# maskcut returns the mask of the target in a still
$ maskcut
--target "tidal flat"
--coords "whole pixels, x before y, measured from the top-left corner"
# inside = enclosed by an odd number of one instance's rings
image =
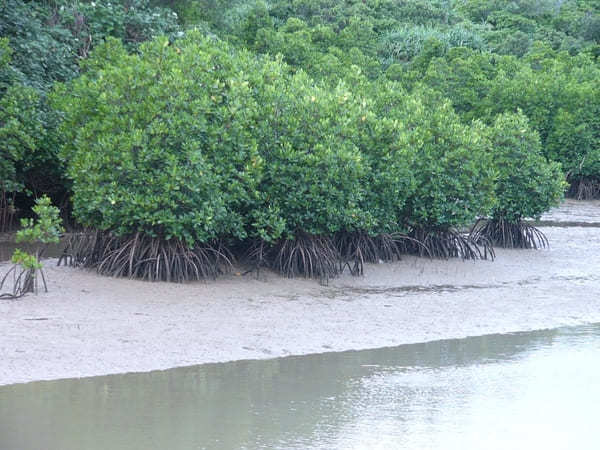
[[[600,228],[593,226],[559,226],[576,215],[580,222],[595,222],[589,213],[595,213],[594,202],[570,202],[542,218],[553,225],[541,228],[550,241],[550,248],[538,250],[497,250],[495,261],[432,260],[407,256],[395,263],[368,265],[362,278],[343,275],[324,286],[313,280],[283,278],[276,274],[261,271],[260,277],[233,272],[217,280],[184,284],[156,283],[101,277],[92,272],[56,265],[56,259],[45,260],[50,292],[25,296],[20,301],[0,301],[0,385],[34,381],[155,370],[213,362],[272,358],[281,356],[376,348],[488,334],[535,330],[600,322]],[[3,262],[0,272],[9,267]]]

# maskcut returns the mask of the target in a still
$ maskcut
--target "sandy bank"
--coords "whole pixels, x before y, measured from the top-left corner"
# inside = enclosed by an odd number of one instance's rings
[[[181,285],[103,278],[84,271],[47,264],[50,292],[16,301],[0,301],[0,384],[158,369],[239,359],[268,358],[285,355],[370,348],[491,333],[538,329],[573,324],[600,322],[600,228],[544,228],[552,248],[538,251],[499,250],[496,261],[438,261],[408,257],[398,263],[367,266],[365,277],[355,278],[345,275],[325,286],[309,280],[288,280],[269,273],[261,279],[231,275],[215,282]]]

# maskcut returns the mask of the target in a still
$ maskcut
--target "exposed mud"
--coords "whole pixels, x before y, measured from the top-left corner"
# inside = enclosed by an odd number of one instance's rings
[[[54,265],[55,259],[46,262],[50,292],[13,301],[0,302],[0,384],[158,369],[212,362],[392,346],[440,339],[549,328],[565,325],[600,322],[600,228],[590,227],[543,227],[551,246],[542,250],[497,250],[496,261],[432,260],[408,256],[398,263],[366,265],[364,277],[341,276],[324,286],[310,280],[284,278],[263,271],[260,278],[232,274],[215,282],[182,284],[154,283],[101,277],[89,272]],[[594,219],[595,202],[579,202],[562,209],[550,216],[555,222],[574,216],[583,220]],[[8,267],[0,264],[0,274]]]

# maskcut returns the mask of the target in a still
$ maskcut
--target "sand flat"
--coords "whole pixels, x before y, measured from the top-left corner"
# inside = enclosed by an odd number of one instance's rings
[[[157,283],[101,277],[92,272],[55,266],[56,259],[46,261],[50,292],[14,301],[0,301],[0,384],[151,370],[213,362],[382,347],[450,338],[539,329],[600,321],[600,227],[550,227],[543,229],[552,243],[549,249],[533,251],[498,250],[496,261],[431,260],[411,257],[389,264],[368,265],[364,277],[341,276],[324,287],[314,280],[286,279],[272,273],[261,273],[261,278],[232,274],[214,281],[183,284]]]

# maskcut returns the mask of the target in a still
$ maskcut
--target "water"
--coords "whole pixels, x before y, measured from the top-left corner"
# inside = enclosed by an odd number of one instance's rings
[[[565,199],[558,207],[554,208],[542,215],[541,222],[549,224],[567,226],[571,225],[584,226],[600,226],[600,200],[590,200],[582,201],[571,199]]]
[[[36,244],[20,243],[18,244],[14,242],[14,238],[10,235],[0,235],[0,258],[0,262],[7,261],[11,258],[13,253],[16,248],[32,253],[34,253],[40,249],[40,245]],[[50,258],[59,257],[63,252],[67,242],[63,239],[60,243],[47,245],[43,253],[43,257]]]
[[[160,449],[482,449],[540,448],[549,449],[598,449],[597,413],[600,402],[600,324],[533,332],[442,341],[384,349],[303,356],[260,361],[245,361],[174,369],[166,371],[41,382],[0,387],[0,450]]]

